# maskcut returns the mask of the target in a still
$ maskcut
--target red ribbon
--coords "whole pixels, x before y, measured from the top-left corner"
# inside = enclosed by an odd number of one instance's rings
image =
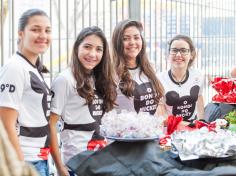
[[[170,139],[170,135],[167,135],[159,139],[159,144],[161,145],[165,145],[168,141],[166,140]]]
[[[50,152],[50,148],[41,148],[40,150],[40,154],[39,152],[38,157],[42,158],[44,160],[48,160],[48,156]]]
[[[215,131],[216,126],[216,122],[207,123],[200,121],[196,120],[195,123],[195,128],[198,129],[202,128],[203,127],[207,127],[209,131]]]
[[[167,131],[167,133],[164,137],[160,138],[159,143],[161,145],[166,145],[166,144],[170,138],[171,134],[175,131],[191,131],[202,128],[203,127],[207,127],[209,131],[215,131],[216,126],[216,122],[207,123],[202,121],[196,120],[194,121],[195,125],[195,127],[183,126],[182,127],[178,126],[182,120],[183,119],[179,117],[177,118],[174,116],[169,116],[167,121],[168,127],[167,125],[167,130],[169,126],[169,131]],[[182,119],[181,120],[181,121],[178,120]]]
[[[177,128],[179,124],[183,121],[183,118],[181,116],[177,116],[171,115],[169,117],[168,115],[167,124],[167,135],[171,135]]]
[[[87,150],[91,150],[95,151],[103,148],[107,145],[107,140],[90,140],[87,145]]]

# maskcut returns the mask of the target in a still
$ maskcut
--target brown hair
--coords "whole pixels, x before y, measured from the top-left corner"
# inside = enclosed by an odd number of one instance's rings
[[[96,26],[91,26],[93,27],[89,27],[82,29],[77,38],[74,44],[73,48],[72,57],[72,61],[71,65],[74,77],[76,81],[76,88],[78,93],[81,97],[85,98],[87,104],[91,104],[94,98],[95,94],[94,90],[89,80],[92,74],[88,74],[86,70],[83,66],[79,60],[78,55],[78,48],[79,46],[87,36],[94,35],[98,36],[102,40],[103,44],[103,55],[101,61],[93,70],[93,74],[95,78],[95,87],[98,94],[99,95],[103,98],[104,102],[104,110],[107,111],[111,110],[115,104],[116,94],[117,96],[115,83],[113,78],[111,61],[110,57],[108,44],[104,34],[101,29]]]
[[[192,66],[194,62],[194,61],[196,58],[196,51],[195,47],[191,38],[185,35],[184,35],[178,34],[180,35],[177,35],[170,40],[169,45],[169,52],[171,47],[171,46],[174,41],[177,40],[182,40],[188,43],[189,47],[190,47],[190,51],[192,56],[192,58],[189,62],[188,64],[188,68]]]
[[[140,68],[140,76],[143,72],[146,75],[152,84],[153,85],[154,93],[156,93],[155,102],[158,103],[160,98],[163,96],[163,87],[158,79],[155,74],[155,72],[149,62],[146,52],[146,43],[142,35],[141,34],[143,30],[143,27],[141,23],[137,21],[131,20],[124,20],[119,23],[116,26],[113,32],[112,39],[112,54],[116,65],[117,73],[121,83],[120,87],[122,92],[128,97],[131,97],[134,89],[134,84],[131,78],[131,76],[128,70],[128,67],[126,63],[126,59],[124,55],[123,36],[125,29],[132,26],[136,27],[139,30],[142,41],[142,48],[136,59],[137,64]]]

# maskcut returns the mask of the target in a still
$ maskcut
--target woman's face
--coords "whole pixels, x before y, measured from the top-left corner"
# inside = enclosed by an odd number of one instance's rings
[[[21,52],[27,56],[35,55],[36,56],[45,52],[48,48],[50,46],[52,37],[51,36],[51,25],[49,20],[48,17],[44,16],[36,15],[37,16],[30,17],[26,26],[25,25],[25,29],[23,31],[19,31],[19,35],[20,43],[19,48]]]
[[[176,68],[187,69],[189,61],[193,58],[192,57],[189,45],[186,41],[179,39],[181,40],[174,40],[171,45],[170,47],[169,56],[170,61],[171,65],[172,68]]]
[[[141,36],[139,30],[134,26],[133,26],[126,28],[124,31],[123,37],[124,55],[126,59],[127,62],[131,64],[134,63],[136,64],[136,58],[140,52],[142,48],[142,41]]]
[[[89,71],[90,71],[96,67],[100,62],[102,58],[103,54],[103,49],[104,51],[102,39],[96,35],[89,35],[82,41],[78,47],[78,56],[79,60],[83,66],[83,67]]]

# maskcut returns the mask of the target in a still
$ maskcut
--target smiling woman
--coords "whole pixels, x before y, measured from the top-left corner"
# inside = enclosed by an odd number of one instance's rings
[[[163,110],[167,116],[170,115],[180,116],[183,117],[184,121],[191,122],[197,118],[202,119],[204,116],[204,106],[202,93],[203,85],[203,78],[199,71],[190,68],[195,60],[196,54],[195,48],[192,41],[188,36],[182,35],[177,35],[170,41],[169,48],[169,60],[171,69],[160,74],[159,77],[164,87],[165,91],[165,99],[164,97],[165,102],[162,106]]]
[[[34,15],[26,21],[24,18],[20,18],[19,22],[18,33],[19,38],[18,39],[18,48],[20,52],[21,53],[34,65],[36,62],[38,58],[38,54],[41,54],[45,52],[48,48],[51,43],[51,25],[48,17],[46,16]],[[27,25],[24,24],[27,22]]]
[[[103,113],[111,110],[115,104],[116,92],[115,85],[113,77],[111,61],[108,48],[108,44],[104,34],[100,28],[94,26],[85,28],[80,32],[74,44],[72,55],[72,61],[70,67],[64,71],[53,81],[52,86],[53,98],[52,98],[50,122],[51,138],[51,150],[52,156],[56,164],[57,169],[60,175],[69,175],[74,175],[73,171],[68,171],[65,165],[68,160],[80,152],[87,150],[95,150],[100,149],[106,146],[106,141],[104,137],[99,134],[99,127]],[[64,128],[60,134],[62,143],[62,160],[61,157],[58,146],[56,124],[58,120],[61,120]]]
[[[88,73],[91,72],[92,72],[93,68],[98,64],[99,64],[102,58],[103,52],[103,44],[101,38],[95,35],[91,35],[87,37],[86,37],[83,42],[79,45],[78,52],[78,56],[79,60],[83,66],[87,71]]]
[[[140,35],[140,31],[134,26],[130,26],[124,30],[123,39],[124,51],[124,55],[126,58],[126,63],[129,68],[136,68],[137,66],[136,60],[136,56],[138,55],[142,48],[142,40]]]
[[[9,135],[9,138],[15,149],[19,158],[19,159],[31,162],[36,168],[42,176],[49,176],[47,159],[49,152],[49,128],[48,124],[50,107],[49,107],[51,98],[49,89],[44,80],[42,73],[48,70],[41,64],[39,57],[42,54],[46,51],[51,43],[51,25],[48,16],[44,11],[37,9],[31,9],[27,11],[20,17],[18,29],[18,51],[12,57],[9,63],[2,68],[0,74],[0,83],[1,87],[0,96],[0,116],[2,117],[2,121]]]
[[[124,109],[138,113],[142,111],[148,112],[153,115],[157,112],[157,109],[160,98],[163,96],[163,90],[162,86],[156,76],[154,70],[148,60],[146,50],[146,43],[142,35],[143,28],[142,24],[138,21],[128,20],[123,20],[117,24],[113,32],[112,39],[112,52],[117,72],[118,81],[118,95],[116,101],[118,105],[117,110],[122,110]]]

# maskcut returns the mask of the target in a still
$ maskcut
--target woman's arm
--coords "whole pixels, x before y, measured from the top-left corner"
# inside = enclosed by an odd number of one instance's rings
[[[17,155],[20,160],[24,160],[24,157],[20,146],[18,137],[16,129],[16,123],[18,115],[18,113],[15,109],[3,107],[0,107],[0,116],[2,120],[4,126],[7,132],[9,139],[13,146],[16,151]]]
[[[55,163],[60,176],[69,176],[69,173],[67,169],[64,165],[61,158],[61,154],[58,146],[59,146],[58,142],[57,133],[57,122],[59,118],[59,115],[55,114],[56,113],[51,113],[50,118],[49,124],[50,128],[51,137],[50,140],[50,144],[51,154],[53,159]]]
[[[163,101],[159,102],[156,113],[154,114],[158,117],[163,117],[163,125],[166,126],[167,126],[167,117],[168,117],[164,103],[162,102]]]
[[[236,66],[232,68],[231,72],[231,76],[232,78],[236,78]]]
[[[157,116],[161,116],[166,118],[167,114],[165,106],[165,101],[163,97],[161,98],[160,98],[157,108],[157,110],[155,114]]]
[[[156,115],[159,116],[166,117],[167,116],[165,106],[164,104],[158,104],[157,111],[156,110]]]
[[[197,102],[196,106],[197,104],[197,113],[198,119],[204,119],[204,100],[202,95],[201,94],[198,98]]]

